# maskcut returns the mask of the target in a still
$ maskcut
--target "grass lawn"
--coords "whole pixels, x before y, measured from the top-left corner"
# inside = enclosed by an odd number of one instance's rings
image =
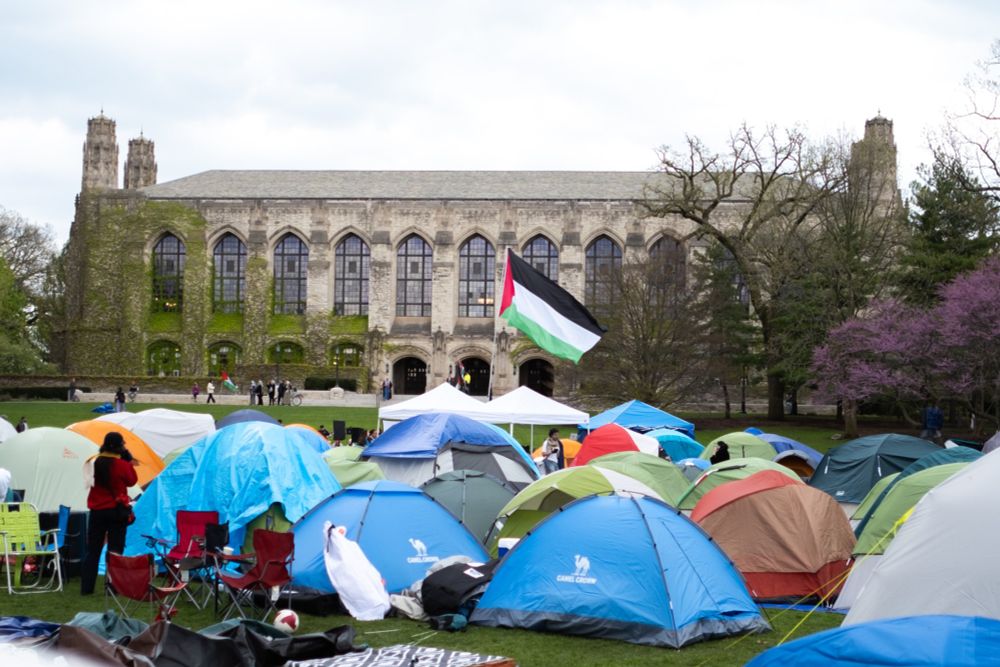
[[[514,657],[522,666],[571,665],[575,667],[617,665],[742,665],[751,657],[780,641],[806,614],[768,610],[774,630],[765,634],[711,641],[687,647],[679,651],[638,646],[620,642],[523,631],[472,627],[462,634],[439,633],[421,641],[422,644]],[[0,615],[24,615],[56,622],[68,621],[77,611],[102,611],[107,607],[101,594],[84,598],[78,594],[78,579],[71,579],[63,593],[11,597],[0,591]],[[755,424],[747,419],[722,420],[715,416],[699,415],[692,420],[707,427],[697,430],[698,440],[704,444],[719,436],[754,425],[796,439],[822,451],[836,444],[832,438],[837,432],[829,422],[811,423],[805,419],[783,424]],[[414,642],[426,629],[426,624],[400,619],[358,624],[347,617],[318,617],[302,614],[302,631],[317,631],[353,622],[359,634],[358,641],[375,646]],[[74,422],[94,418],[93,404],[35,401],[0,403],[0,413],[15,423],[23,415],[32,427],[45,426],[63,427]],[[376,425],[376,410],[371,408],[263,406],[263,410],[286,423],[323,424],[330,428],[334,420],[345,420],[349,426],[371,428]],[[137,403],[128,405],[130,411],[161,407],[211,414],[218,418],[245,406]],[[817,612],[807,618],[793,636],[798,637],[839,625],[842,616]],[[213,624],[212,610],[201,611],[183,603],[175,622],[197,629]],[[539,445],[548,427],[535,426],[533,434],[528,426],[515,426],[515,436],[520,443]],[[562,426],[563,437],[571,435],[576,429]],[[144,607],[138,617],[149,620],[150,615]]]
[[[616,665],[638,665],[733,666],[742,665],[753,656],[777,643],[805,614],[800,612],[768,610],[774,630],[769,633],[717,640],[692,645],[679,650],[638,646],[622,642],[516,630],[470,627],[464,632],[452,634],[440,632],[420,642],[425,645],[514,657],[522,667],[565,665],[580,667]],[[79,611],[103,611],[106,607],[104,598],[100,593],[87,597],[79,596],[77,579],[70,579],[64,592],[58,593],[12,596],[0,591],[0,615],[23,615],[55,622],[67,622]],[[322,631],[342,624],[353,624],[358,634],[357,641],[376,646],[411,643],[419,639],[419,634],[427,632],[427,624],[403,619],[361,623],[342,616],[319,617],[301,614],[302,632]],[[198,630],[216,622],[211,609],[200,611],[183,601],[174,622]],[[843,616],[826,613],[817,613],[810,616],[793,636],[800,637],[838,625]],[[148,622],[152,616],[146,606],[135,616]]]

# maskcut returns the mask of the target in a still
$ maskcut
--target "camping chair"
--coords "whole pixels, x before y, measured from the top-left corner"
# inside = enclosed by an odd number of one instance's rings
[[[264,620],[276,608],[280,595],[281,588],[291,582],[291,566],[294,559],[294,535],[290,532],[280,532],[256,529],[252,537],[255,553],[236,557],[221,555],[217,563],[235,560],[252,561],[252,566],[242,577],[225,573],[220,566],[216,565],[216,576],[230,597],[230,602],[224,609],[224,620],[237,612],[241,618],[248,618],[244,605],[250,610],[250,617]]]
[[[38,512],[34,505],[27,503],[0,504],[0,537],[3,549],[1,567],[5,568],[8,593],[19,593],[62,591],[62,574],[56,539],[60,529],[41,531]],[[34,584],[22,585],[22,575],[25,568],[25,562],[29,557],[33,557],[36,576]],[[51,558],[53,562],[52,575],[46,578],[44,574],[42,562],[47,558]]]
[[[154,547],[162,560],[170,576],[177,584],[186,583],[194,579],[205,580],[208,576],[205,556],[206,526],[210,524],[218,524],[219,516],[217,511],[199,511],[179,510],[176,515],[178,536],[175,544],[148,535],[144,535],[150,545]],[[190,588],[186,588],[185,593],[194,605],[200,609],[204,607],[204,603],[199,601]]]
[[[176,600],[186,588],[186,583],[181,583],[170,586],[157,586],[153,583],[158,569],[154,557],[151,553],[130,557],[108,552],[107,557],[105,588],[105,596],[111,598],[124,616],[130,616],[129,610],[138,603],[149,602],[151,610],[156,609],[156,620],[169,621],[176,612]]]

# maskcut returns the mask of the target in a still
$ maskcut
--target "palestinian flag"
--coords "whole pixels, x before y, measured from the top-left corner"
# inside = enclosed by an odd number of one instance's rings
[[[508,249],[500,314],[511,325],[526,335],[539,347],[555,356],[577,363],[583,354],[597,344],[605,330],[582,304],[564,289],[535,269],[527,262]]]
[[[238,389],[236,385],[232,381],[229,377],[227,372],[223,371],[221,375],[222,381],[223,386],[231,391],[236,392]]]

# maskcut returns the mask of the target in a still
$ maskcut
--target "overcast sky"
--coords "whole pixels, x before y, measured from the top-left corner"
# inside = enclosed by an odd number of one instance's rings
[[[116,120],[122,163],[129,139],[143,132],[155,141],[160,183],[209,169],[467,169],[645,170],[654,167],[656,146],[679,143],[688,132],[717,145],[740,123],[801,125],[814,137],[843,132],[860,137],[864,121],[879,110],[894,121],[904,188],[927,157],[927,133],[941,126],[946,111],[963,107],[962,82],[1000,34],[1000,1],[886,1],[732,0],[614,1],[580,0],[281,2],[24,0],[0,5],[0,205],[51,226],[60,242],[67,237],[80,177],[87,118],[101,111]]]

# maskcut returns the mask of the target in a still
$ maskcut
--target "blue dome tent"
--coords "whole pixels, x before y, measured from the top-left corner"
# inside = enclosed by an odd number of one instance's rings
[[[243,543],[245,526],[269,509],[272,504],[280,504],[286,517],[293,522],[340,488],[322,457],[308,440],[291,429],[255,421],[226,427],[194,443],[153,480],[135,505],[136,522],[128,530],[126,553],[132,555],[150,551],[143,534],[170,541],[176,539],[176,511],[181,510],[214,510],[219,512],[220,520],[230,524],[230,545],[237,546]]]
[[[814,634],[768,650],[748,662],[746,667],[827,667],[831,665],[864,665],[870,667],[932,666],[949,667],[975,667],[994,663],[1000,651],[1000,621],[982,617],[930,615],[896,618],[836,628]]]
[[[731,562],[700,528],[663,502],[643,496],[590,496],[577,500],[545,519],[506,555],[470,620],[479,625],[520,628],[622,640],[639,644],[676,647],[707,639],[769,628]]]
[[[216,429],[220,430],[224,427],[239,423],[251,422],[256,421],[275,425],[279,424],[278,420],[263,412],[252,409],[242,409],[233,412],[216,421]]]
[[[645,435],[655,438],[659,443],[662,450],[674,461],[679,461],[683,459],[699,457],[704,449],[702,445],[683,432],[668,428],[658,428],[646,432]]]
[[[579,424],[578,429],[584,434],[606,424],[613,423],[626,428],[653,429],[662,427],[671,428],[682,432],[694,439],[695,433],[695,425],[659,409],[637,400],[632,400],[607,410],[591,418],[588,424]]]
[[[382,480],[354,485],[339,492],[318,505],[292,527],[295,536],[296,560],[293,576],[293,584],[325,592],[335,592],[328,578],[324,562],[324,523],[328,521],[347,528],[346,536],[358,543],[368,558],[381,574],[390,593],[399,592],[425,576],[427,570],[434,562],[452,555],[463,555],[482,563],[489,559],[480,542],[450,512],[420,490],[400,483]]]
[[[793,439],[780,435],[762,432],[755,434],[757,437],[771,444],[777,453],[781,454],[787,451],[795,451],[800,452],[805,455],[805,459],[815,468],[819,465],[823,457],[822,453],[808,446]]]
[[[476,470],[491,475],[519,491],[539,477],[537,469],[526,451],[509,435],[498,428],[460,415],[445,413],[427,413],[404,420],[388,429],[364,450],[363,458],[378,463],[387,479],[418,487],[441,473],[459,469]]]

